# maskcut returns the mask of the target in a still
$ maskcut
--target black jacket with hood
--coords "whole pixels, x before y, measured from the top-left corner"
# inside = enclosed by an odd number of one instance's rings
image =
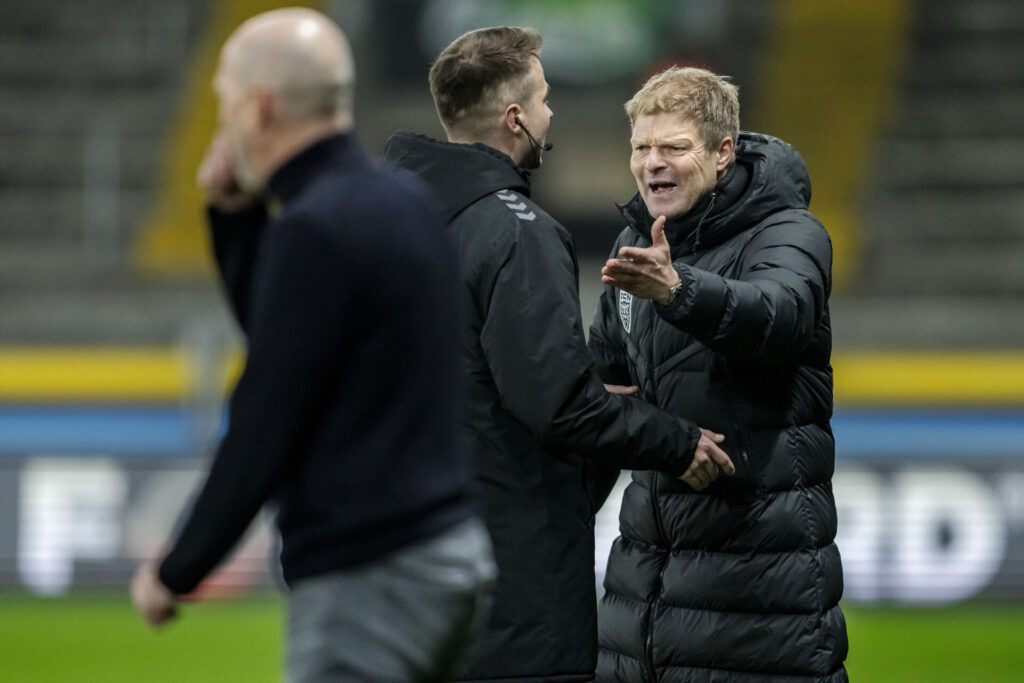
[[[684,289],[670,306],[661,306],[607,286],[591,329],[590,345],[606,382],[638,384],[644,400],[726,435],[723,446],[737,467],[737,477],[722,477],[702,492],[654,472],[634,472],[620,508],[620,536],[613,545],[600,609],[599,681],[844,681],[847,646],[845,623],[839,604],[843,585],[840,557],[834,541],[837,519],[831,483],[834,466],[834,442],[829,423],[832,411],[831,334],[828,305],[832,245],[821,223],[807,210],[811,186],[801,157],[791,146],[775,138],[743,132],[739,137],[735,162],[724,180],[686,215],[668,223],[665,230]],[[651,217],[638,194],[623,210],[628,223],[614,247],[651,245]]]
[[[480,680],[583,681],[593,678],[596,662],[596,599],[594,581],[593,507],[585,489],[586,467],[596,464],[639,469],[657,469],[675,478],[689,466],[700,432],[694,424],[635,399],[608,393],[594,370],[583,332],[578,294],[578,268],[571,235],[529,198],[529,178],[508,156],[482,144],[452,144],[409,133],[397,133],[389,142],[384,157],[416,173],[436,192],[456,246],[463,291],[462,344],[467,397],[463,427],[475,472],[476,492],[494,543],[499,575],[492,616],[482,643],[464,678]]]

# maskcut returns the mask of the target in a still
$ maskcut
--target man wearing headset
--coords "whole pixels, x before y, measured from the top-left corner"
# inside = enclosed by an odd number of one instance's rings
[[[457,249],[462,285],[462,341],[466,399],[462,428],[474,470],[475,492],[492,538],[499,575],[490,621],[476,654],[460,680],[592,681],[596,665],[596,609],[593,522],[595,504],[587,492],[588,471],[602,466],[660,471],[702,490],[721,472],[732,474],[733,464],[719,446],[722,437],[631,397],[607,391],[595,371],[584,338],[578,294],[578,268],[571,234],[530,199],[528,171],[540,167],[552,112],[547,103],[549,89],[539,57],[542,37],[532,28],[497,27],[468,32],[443,50],[430,70],[430,87],[448,142],[400,132],[391,138],[384,157],[418,174],[436,194]]]

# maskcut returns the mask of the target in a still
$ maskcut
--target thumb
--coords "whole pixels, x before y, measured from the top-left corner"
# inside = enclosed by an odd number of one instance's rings
[[[661,247],[668,248],[668,244],[667,239],[664,234],[664,227],[667,219],[663,214],[657,218],[652,226],[651,235],[653,246],[661,248]]]

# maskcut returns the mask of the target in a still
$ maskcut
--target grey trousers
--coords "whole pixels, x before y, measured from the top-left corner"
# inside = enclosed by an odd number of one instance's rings
[[[490,592],[498,572],[493,562],[489,536],[480,520],[472,519],[437,537],[401,549],[376,561],[354,568],[296,582],[289,596],[287,674],[290,683],[440,681],[450,680],[469,653],[485,623],[490,605]]]

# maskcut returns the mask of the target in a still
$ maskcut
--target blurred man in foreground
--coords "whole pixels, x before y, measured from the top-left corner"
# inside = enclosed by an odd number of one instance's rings
[[[659,470],[700,490],[733,465],[717,444],[722,438],[635,399],[607,392],[593,369],[582,330],[574,245],[568,232],[529,198],[528,170],[541,166],[551,111],[547,104],[548,88],[540,60],[541,36],[533,29],[501,27],[468,32],[443,50],[430,70],[430,88],[449,142],[401,132],[390,139],[385,156],[420,175],[440,199],[458,250],[463,292],[462,349],[470,386],[463,435],[470,446],[476,485],[494,545],[499,573],[494,609],[479,652],[463,675],[464,680],[592,681],[596,663],[596,609],[593,526],[594,506],[585,489],[588,469],[596,465]]]
[[[199,174],[208,191],[216,257],[234,310],[248,341],[246,367],[231,399],[229,426],[201,492],[175,544],[160,564],[140,567],[131,589],[136,608],[147,621],[158,626],[174,616],[178,596],[191,592],[235,544],[261,506],[271,498],[278,504],[283,576],[289,587],[288,674],[291,681],[433,681],[448,678],[481,621],[480,604],[494,574],[486,531],[469,508],[466,463],[455,443],[458,397],[457,313],[448,303],[457,296],[453,258],[434,204],[416,179],[368,159],[352,135],[353,64],[346,39],[329,19],[309,9],[266,12],[244,23],[225,43],[215,81],[222,129]],[[270,214],[263,196],[269,196],[280,209]]]
[[[842,568],[835,543],[836,509],[831,486],[835,446],[829,423],[832,409],[831,334],[828,303],[832,252],[828,233],[807,209],[811,190],[804,162],[791,146],[773,137],[739,132],[739,95],[728,79],[700,69],[672,68],[653,77],[625,106],[632,125],[631,167],[640,192],[622,208],[627,222],[602,272],[606,285],[589,339],[604,382],[639,385],[644,400],[725,434],[738,474],[701,490],[655,472],[634,472],[620,511],[621,533],[612,548],[599,615],[601,648],[598,681],[846,681],[847,629],[838,603],[842,593]]]

